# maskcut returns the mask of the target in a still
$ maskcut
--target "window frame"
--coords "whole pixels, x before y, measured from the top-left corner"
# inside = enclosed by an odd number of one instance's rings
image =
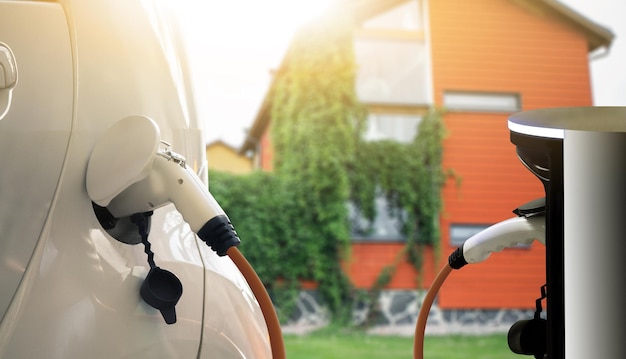
[[[484,91],[464,90],[444,90],[442,97],[443,108],[451,112],[468,112],[491,113],[514,113],[523,110],[521,93],[513,92]],[[492,100],[496,100],[498,97],[514,101],[514,106],[509,107],[505,105],[499,106],[494,106],[484,102],[480,103],[480,100],[487,101]],[[460,103],[450,103],[451,97],[465,97],[465,101],[460,101]],[[468,105],[462,102],[472,101],[470,100],[477,100],[479,103]]]
[[[401,100],[397,101],[382,99],[377,100],[373,99],[365,100],[358,98],[363,103],[369,105],[396,107],[420,107],[418,108],[428,107],[434,103],[433,98],[432,68],[431,59],[431,52],[429,36],[429,25],[427,13],[427,7],[424,0],[410,0],[415,3],[417,13],[420,20],[416,27],[405,28],[399,27],[398,28],[383,26],[377,26],[367,22],[372,19],[361,20],[354,30],[353,37],[354,45],[358,40],[367,41],[382,41],[390,44],[407,42],[416,44],[424,47],[425,54],[425,72],[423,75],[424,96],[417,101],[405,102]],[[390,11],[402,6],[408,6],[408,2],[396,4]]]

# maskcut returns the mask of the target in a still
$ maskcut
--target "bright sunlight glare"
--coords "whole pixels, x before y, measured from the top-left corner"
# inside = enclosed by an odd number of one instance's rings
[[[202,2],[190,0],[180,2],[185,19],[189,20],[188,25],[204,36],[214,38],[218,41],[229,44],[254,40],[271,42],[293,32],[297,27],[318,14],[328,7],[329,0],[274,0],[264,1],[246,0],[224,1],[218,2],[214,1]]]
[[[198,115],[205,123],[205,133],[209,142],[214,139],[221,139],[236,147],[242,144],[243,136],[242,123],[252,124],[271,79],[271,70],[277,68],[296,29],[321,13],[330,5],[331,0],[271,0],[261,1],[255,0],[210,1],[184,0],[176,2],[180,9],[183,31],[187,44],[197,107]],[[238,127],[229,126],[230,123],[238,123]]]

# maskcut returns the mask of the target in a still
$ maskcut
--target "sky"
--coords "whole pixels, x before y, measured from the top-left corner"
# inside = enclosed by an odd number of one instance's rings
[[[199,117],[207,119],[204,130],[206,143],[221,140],[236,148],[243,144],[246,129],[251,126],[262,102],[271,80],[271,70],[277,68],[293,34],[299,25],[320,13],[331,0],[242,0],[197,2],[189,0],[191,5],[184,8],[185,28],[188,32],[188,44],[190,64],[194,78],[195,96]],[[626,64],[626,22],[622,19],[626,11],[626,0],[559,0],[564,4],[593,21],[611,30],[615,36],[609,52],[590,59],[594,106],[626,106],[626,69],[622,69],[622,64]]]
[[[194,79],[195,97],[199,117],[208,119],[205,124],[205,139],[207,143],[217,140],[222,140],[237,149],[242,145],[245,137],[245,130],[251,126],[264,98],[271,81],[271,70],[277,69],[297,27],[321,12],[331,0],[238,0],[201,2],[192,0],[187,0],[188,6],[184,6],[183,13],[186,17],[182,27],[188,32],[188,48],[190,65]]]

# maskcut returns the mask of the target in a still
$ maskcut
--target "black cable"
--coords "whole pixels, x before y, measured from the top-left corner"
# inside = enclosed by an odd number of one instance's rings
[[[151,216],[153,212],[147,212],[145,213],[138,213],[131,216],[131,221],[138,226],[138,230],[142,240],[142,244],[144,245],[144,251],[147,255],[147,260],[150,267],[152,269],[157,267],[154,260],[154,254],[151,250],[151,244],[148,240],[148,232],[145,220],[147,216]]]

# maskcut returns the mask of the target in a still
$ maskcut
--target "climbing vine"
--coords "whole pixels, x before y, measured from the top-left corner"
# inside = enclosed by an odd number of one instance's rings
[[[368,304],[368,314],[365,325],[375,321],[378,314],[376,309],[377,299],[380,293],[391,281],[399,263],[405,257],[418,274],[416,285],[419,289],[422,285],[423,250],[426,245],[433,246],[436,259],[439,254],[439,225],[438,216],[441,211],[441,191],[446,175],[442,167],[442,141],[445,133],[442,120],[442,111],[433,109],[424,115],[417,129],[417,135],[409,144],[390,140],[370,142],[362,141],[358,143],[356,160],[349,170],[351,182],[351,201],[358,212],[372,223],[377,215],[374,200],[379,196],[384,196],[387,203],[387,210],[391,216],[400,220],[402,232],[406,238],[405,247],[399,252],[394,261],[383,268],[369,290],[366,300]]]
[[[423,262],[421,253],[424,245],[439,245],[439,235],[438,216],[441,210],[441,199],[440,194],[445,178],[445,174],[441,164],[444,130],[441,111],[433,109],[425,114],[419,124],[416,137],[409,144],[390,140],[368,142],[364,141],[358,142],[356,157],[349,170],[351,183],[351,201],[366,219],[373,221],[376,216],[375,200],[377,196],[383,196],[387,199],[388,210],[391,215],[401,220],[403,233],[406,237],[406,252],[409,261],[419,274]]]
[[[336,320],[343,321],[348,319],[352,309],[345,303],[350,303],[352,298],[350,282],[341,266],[342,257],[349,247],[350,239],[346,206],[350,193],[349,175],[346,171],[348,164],[354,162],[355,147],[359,137],[355,131],[364,118],[363,106],[357,100],[354,86],[356,69],[352,47],[351,25],[346,17],[339,14],[328,14],[324,20],[301,30],[287,54],[285,65],[277,76],[273,93],[271,110],[272,128],[271,137],[275,152],[274,167],[277,176],[283,178],[285,188],[292,200],[291,206],[298,214],[292,222],[297,230],[292,234],[306,255],[300,263],[306,269],[305,278],[314,280]]]

